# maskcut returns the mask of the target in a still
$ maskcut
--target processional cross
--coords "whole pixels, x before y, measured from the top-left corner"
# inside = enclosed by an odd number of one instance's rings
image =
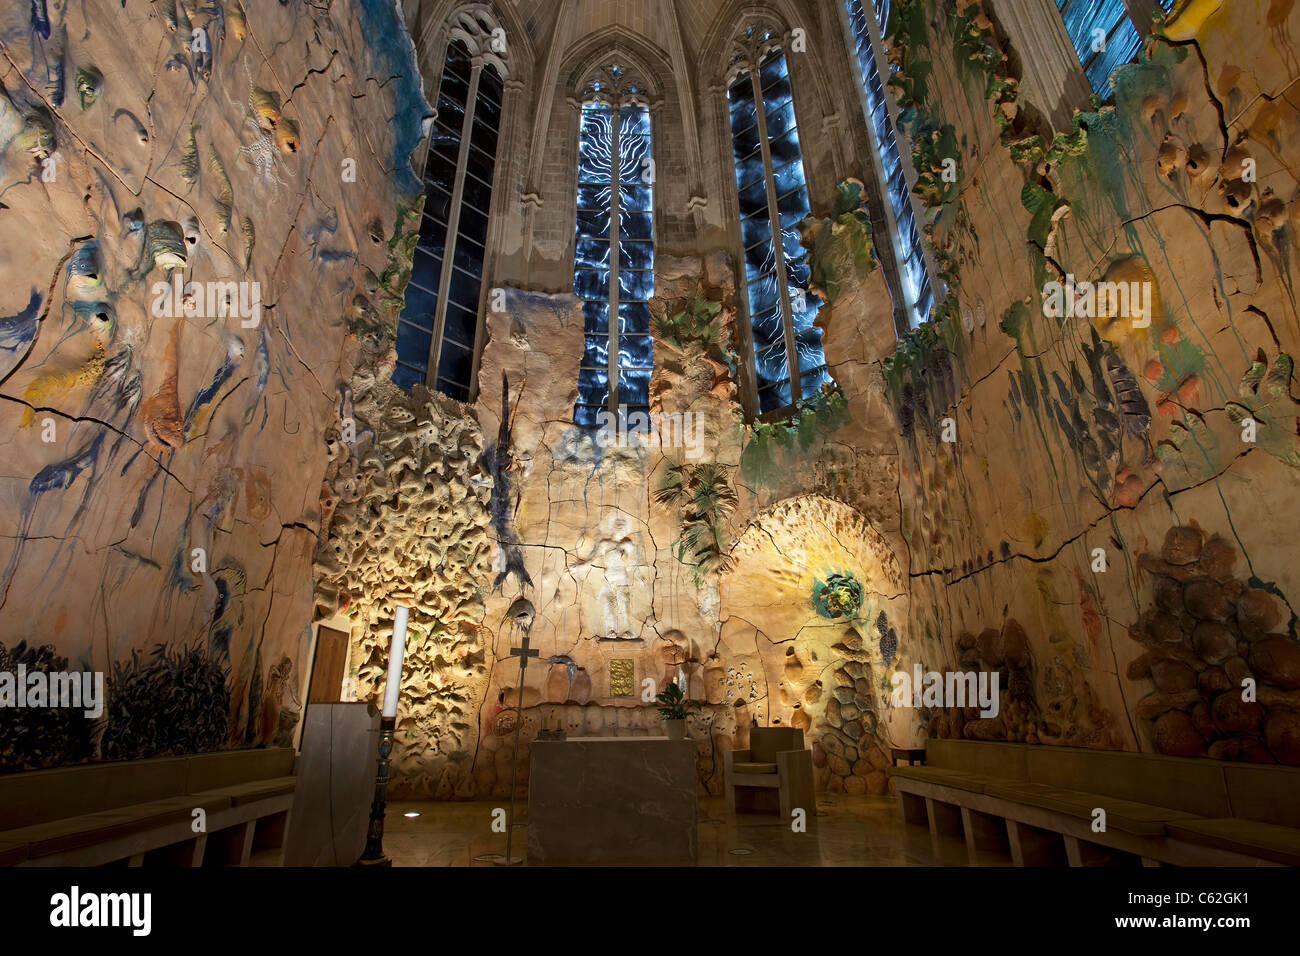
[[[501,861],[504,865],[516,865],[522,862],[522,858],[512,858],[511,848],[514,825],[519,738],[523,717],[523,696],[525,672],[529,659],[539,657],[540,651],[530,647],[529,637],[525,634],[519,647],[509,650],[511,655],[519,657],[519,691],[514,741],[510,811],[507,826],[507,843],[505,860]]]

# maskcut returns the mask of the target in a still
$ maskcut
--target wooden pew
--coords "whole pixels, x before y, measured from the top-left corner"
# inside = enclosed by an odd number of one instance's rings
[[[1132,753],[977,741],[935,739],[926,742],[927,766],[891,769],[905,822],[927,821],[933,831],[965,836],[972,859],[980,851],[1009,852],[1014,862],[1026,865],[1065,864],[1074,865],[1300,865],[1300,768]],[[1104,811],[1105,830],[1094,829],[1099,810]],[[1005,842],[997,830],[999,820],[1006,830]]]
[[[94,763],[0,776],[0,866],[92,866],[112,864],[189,866],[247,865],[254,851],[273,853],[282,846],[295,789],[293,749],[272,748],[131,761]],[[203,810],[204,830],[196,831],[197,810]]]

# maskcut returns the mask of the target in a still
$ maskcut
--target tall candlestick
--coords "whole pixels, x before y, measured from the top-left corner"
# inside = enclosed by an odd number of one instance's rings
[[[400,604],[396,609],[392,639],[390,647],[390,658],[387,674],[382,716],[387,717],[396,717],[407,627],[410,608]]]
[[[386,793],[390,759],[395,733],[395,722],[409,611],[409,607],[398,605],[396,609],[381,721],[375,793],[372,802],[366,845],[357,866],[391,866],[391,860],[383,853],[382,842],[386,809]]]

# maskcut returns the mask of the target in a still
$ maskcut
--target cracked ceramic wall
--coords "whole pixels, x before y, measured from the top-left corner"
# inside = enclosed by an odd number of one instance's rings
[[[488,342],[481,362],[478,413],[485,434],[497,436],[494,452],[509,461],[493,491],[498,570],[487,602],[486,629],[492,636],[492,674],[484,708],[480,751],[473,768],[478,792],[500,796],[509,794],[510,745],[519,699],[517,659],[507,654],[525,633],[541,655],[525,674],[520,784],[527,780],[527,742],[546,723],[589,735],[659,734],[658,714],[642,700],[643,680],[651,678],[659,690],[682,670],[702,687],[705,658],[713,646],[719,613],[716,574],[694,572],[675,557],[680,525],[675,510],[655,502],[653,494],[670,464],[688,462],[685,451],[637,436],[602,447],[595,433],[574,428],[571,421],[583,344],[582,311],[577,297],[506,290],[506,312],[488,314]],[[718,478],[728,486],[736,457],[735,410],[725,356],[727,332],[709,349],[694,341],[656,355],[655,411],[697,414],[700,433],[690,432],[705,461],[719,463]],[[731,322],[731,272],[725,258],[676,260],[659,258],[655,314],[698,298],[720,303],[722,329]],[[716,778],[713,734],[701,731],[702,783]],[[710,724],[735,715],[721,707],[704,719]]]
[[[492,518],[496,543],[492,589],[485,599],[484,635],[490,669],[477,755],[463,765],[478,795],[508,796],[511,778],[526,787],[529,742],[548,726],[576,735],[649,735],[662,733],[657,712],[642,697],[648,679],[655,691],[678,679],[704,707],[690,722],[702,792],[721,793],[721,752],[747,746],[749,725],[791,725],[804,729],[814,750],[819,786],[838,792],[883,793],[892,718],[882,705],[887,664],[895,658],[907,611],[898,535],[895,453],[882,377],[872,366],[884,349],[875,325],[890,329],[890,306],[865,227],[830,241],[833,218],[808,226],[826,231],[825,249],[813,259],[838,277],[824,313],[828,358],[843,386],[788,422],[746,427],[737,398],[734,275],[727,255],[657,258],[652,411],[666,415],[690,414],[692,423],[681,442],[659,430],[606,447],[570,423],[583,336],[577,298],[505,289],[505,311],[489,313],[477,411],[485,436],[497,435],[484,460],[493,471]],[[517,660],[508,653],[526,635],[540,653],[519,690]],[[518,778],[513,775],[513,735],[522,718]],[[856,222],[857,191],[849,188],[843,215]],[[854,596],[844,603],[827,598],[841,591]]]
[[[1288,515],[1300,483],[1292,361],[1300,340],[1293,275],[1297,182],[1293,160],[1300,124],[1289,86],[1300,72],[1294,45],[1300,16],[1289,3],[1190,4],[1138,58],[1114,74],[1115,101],[1054,134],[1040,118],[1048,111],[1021,98],[1022,84],[1003,59],[1004,33],[985,4],[965,2],[950,16],[915,1],[899,5],[892,47],[911,51],[893,86],[905,109],[933,225],[928,229],[951,294],[936,321],[909,336],[885,368],[903,447],[900,488],[913,609],[910,625],[931,666],[995,667],[1004,670],[1002,718],[971,725],[971,711],[927,714],[930,733],[1300,764],[1295,601],[1300,592]],[[1149,283],[1150,308],[1112,304],[1090,316],[1053,317],[1043,311],[1043,287],[1068,275],[1082,281]],[[959,180],[949,188],[939,176],[945,148],[958,162]],[[1240,686],[1249,677],[1259,686],[1257,703],[1242,703]],[[955,442],[943,442],[945,418],[955,427]],[[913,81],[932,65],[925,92]]]
[[[720,752],[746,746],[750,721],[805,728],[824,790],[883,793],[887,746],[913,744],[925,733],[1063,745],[1289,759],[1294,662],[1285,538],[1261,501],[1294,490],[1286,412],[1295,319],[1287,272],[1292,182],[1280,160],[1294,131],[1278,97],[1290,75],[1256,30],[1228,23],[1193,44],[1179,38],[1116,78],[1117,104],[1059,131],[1046,125],[1061,109],[1029,103],[1003,57],[1004,32],[978,3],[950,15],[916,0],[900,4],[892,49],[907,60],[891,82],[913,142],[937,265],[951,293],[933,323],[896,345],[887,283],[876,264],[861,190],[847,180],[803,229],[835,387],[778,421],[746,423],[737,398],[744,386],[730,256],[706,247],[656,250],[654,412],[699,414],[699,455],[652,440],[605,447],[571,424],[583,338],[579,299],[539,288],[502,288],[501,310],[489,309],[475,405],[385,391],[383,362],[363,360],[333,404],[333,434],[357,425],[358,447],[333,449],[323,500],[339,533],[321,542],[318,613],[353,627],[351,671],[361,695],[378,698],[394,600],[417,602],[396,754],[395,794],[468,798],[526,793],[529,743],[546,727],[581,735],[651,735],[661,726],[642,688],[680,679],[704,708],[690,723],[702,791],[720,792]],[[889,676],[916,666],[1000,671],[999,715],[892,706]],[[1082,279],[1152,282],[1152,326],[1136,335],[1131,313],[1065,322],[1042,315],[1040,289],[1067,271]],[[571,267],[562,249],[571,234],[555,226],[529,255],[539,284]],[[1223,682],[1259,678],[1259,708],[1228,708]],[[421,549],[445,539],[464,561],[454,580]],[[1236,136],[1247,129],[1266,143],[1250,183]],[[1248,450],[1227,440],[1247,417],[1271,425]],[[396,522],[448,488],[449,511]],[[539,653],[520,680],[514,649],[526,638]],[[473,436],[478,458],[457,439],[420,442],[421,430],[436,424],[439,436]],[[541,173],[567,183],[569,161],[557,151]],[[955,183],[942,177],[948,155],[959,160]],[[1107,571],[1092,571],[1094,548],[1105,549]],[[568,221],[560,200],[545,215]],[[915,80],[933,63],[929,90]]]
[[[891,718],[881,705],[886,666],[896,653],[906,611],[893,466],[876,463],[864,477],[855,467],[875,453],[894,453],[882,378],[872,366],[883,346],[863,334],[860,316],[889,324],[888,294],[871,261],[870,233],[825,243],[824,265],[839,276],[826,316],[828,355],[844,387],[787,425],[745,426],[738,402],[734,278],[729,256],[657,257],[652,410],[683,425],[608,444],[571,424],[583,337],[579,299],[504,287],[501,312],[490,310],[476,403],[465,407],[418,388],[408,395],[387,385],[381,358],[365,363],[336,403],[323,499],[329,530],[317,555],[317,615],[352,632],[350,670],[359,696],[377,700],[382,691],[394,602],[414,605],[394,759],[395,793],[440,798],[508,797],[512,780],[526,794],[530,742],[546,727],[589,736],[661,735],[659,715],[643,695],[680,680],[704,708],[691,722],[702,792],[721,793],[722,751],[746,746],[750,723],[794,725],[807,731],[823,789],[884,793]],[[508,653],[526,637],[538,652],[520,688],[517,658]],[[513,737],[518,727],[521,741],[516,776]]]
[[[419,186],[408,164],[426,114],[410,41],[392,4],[376,0],[330,6],[195,0],[154,2],[9,3],[0,16],[0,276],[0,408],[5,466],[0,482],[0,642],[18,659],[43,646],[42,659],[108,672],[108,709],[88,755],[111,758],[293,742],[300,706],[312,605],[312,563],[322,522],[320,486],[330,458],[322,436],[337,414],[340,384],[351,380],[366,351],[387,351],[404,278],[401,249],[390,246],[398,206],[409,207]],[[68,759],[88,756],[77,740]]]

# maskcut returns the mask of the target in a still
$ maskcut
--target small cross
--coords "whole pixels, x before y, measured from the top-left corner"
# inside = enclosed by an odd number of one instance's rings
[[[529,638],[525,636],[520,647],[511,649],[509,653],[520,658],[520,666],[521,672],[526,668],[529,658],[539,657],[539,649],[531,649],[529,646]]]
[[[511,853],[512,840],[514,825],[514,811],[518,763],[518,753],[520,729],[523,721],[519,719],[515,721],[514,740],[514,754],[512,762],[512,779],[510,791],[510,812],[507,827],[506,855],[502,865],[516,865],[522,862],[522,858],[512,858]],[[529,647],[529,637],[525,634],[520,647],[509,650],[510,655],[517,656],[520,660],[518,716],[522,719],[524,688],[524,674],[529,658],[539,657],[540,651]]]

